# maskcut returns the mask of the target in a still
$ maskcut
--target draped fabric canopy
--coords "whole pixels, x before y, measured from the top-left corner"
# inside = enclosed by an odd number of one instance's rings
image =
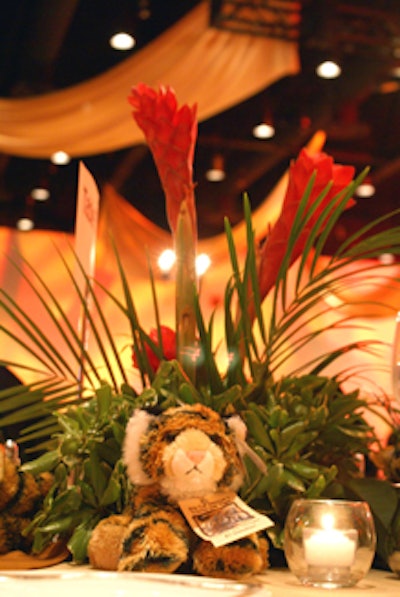
[[[299,66],[297,43],[223,31],[209,26],[209,2],[202,2],[175,25],[149,45],[105,73],[85,82],[63,90],[34,97],[11,99],[0,99],[0,151],[14,155],[46,159],[55,151],[62,150],[74,157],[104,153],[133,145],[143,140],[142,133],[132,119],[126,98],[132,86],[142,82],[154,87],[165,84],[174,88],[180,104],[198,104],[198,117],[200,121],[215,115],[250,97],[280,78],[298,72]]]

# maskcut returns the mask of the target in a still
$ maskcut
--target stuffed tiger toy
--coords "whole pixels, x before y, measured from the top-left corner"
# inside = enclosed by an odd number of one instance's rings
[[[9,440],[4,444],[0,444],[0,556],[15,550],[29,552],[33,538],[31,534],[26,531],[32,519],[42,505],[43,501],[53,482],[53,476],[49,473],[45,473],[35,476],[29,473],[20,471],[16,443]]]
[[[104,518],[94,529],[88,547],[89,560],[94,568],[128,571],[165,572],[193,572],[206,576],[241,579],[264,570],[268,564],[268,544],[266,539],[256,532],[227,544],[215,547],[212,542],[201,538],[195,534],[183,515],[178,502],[215,494],[221,496],[238,491],[244,479],[244,469],[238,445],[245,440],[246,428],[242,420],[237,416],[224,420],[219,414],[203,405],[198,404],[169,408],[157,417],[143,410],[136,410],[127,425],[123,453],[127,474],[134,488],[129,512]]]

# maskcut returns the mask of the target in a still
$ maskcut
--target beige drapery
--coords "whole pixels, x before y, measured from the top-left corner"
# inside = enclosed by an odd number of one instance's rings
[[[0,151],[14,155],[47,159],[54,151],[63,150],[72,156],[79,157],[112,151],[134,145],[142,140],[142,134],[132,119],[127,99],[131,87],[142,81],[153,87],[169,85],[175,89],[180,104],[198,104],[198,115],[200,122],[250,97],[281,77],[296,73],[299,69],[297,43],[218,30],[209,26],[209,2],[203,2],[152,43],[107,72],[88,81],[69,88],[35,97],[11,99],[0,99]]]

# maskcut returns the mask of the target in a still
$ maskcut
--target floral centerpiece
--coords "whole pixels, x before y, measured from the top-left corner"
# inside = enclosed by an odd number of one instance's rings
[[[332,376],[326,374],[327,365],[352,350],[372,350],[375,342],[354,342],[312,358],[298,370],[280,373],[294,352],[305,348],[329,329],[345,329],[352,325],[346,313],[328,327],[315,325],[312,332],[304,331],[304,322],[317,322],[320,299],[342,286],[349,274],[345,267],[362,259],[359,274],[368,277],[376,267],[368,261],[388,251],[400,254],[398,228],[378,233],[374,222],[345,241],[321,271],[317,266],[327,240],[343,211],[352,207],[354,191],[366,175],[367,169],[354,179],[354,168],[337,164],[325,153],[311,154],[304,148],[290,166],[289,181],[277,223],[263,231],[261,246],[253,229],[249,198],[243,199],[248,249],[243,263],[239,261],[229,220],[224,220],[231,273],[224,295],[225,338],[222,348],[228,356],[225,371],[218,367],[213,335],[213,319],[204,321],[195,270],[197,233],[193,161],[197,132],[196,107],[179,106],[172,88],[154,90],[141,83],[128,96],[135,120],[142,129],[153,156],[165,194],[167,214],[177,256],[175,310],[176,329],[167,328],[159,318],[156,285],[150,268],[149,274],[157,326],[152,330],[143,329],[121,260],[115,252],[125,302],[110,296],[125,317],[132,338],[133,364],[140,373],[142,388],[131,386],[96,298],[96,286],[85,276],[92,305],[106,331],[106,342],[102,340],[95,319],[77,288],[89,326],[104,355],[112,351],[122,383],[118,384],[109,360],[104,356],[112,381],[104,383],[86,347],[70,325],[55,296],[36,273],[46,297],[31,283],[40,300],[55,307],[54,324],[60,330],[59,319],[64,319],[63,336],[66,346],[82,367],[84,388],[72,375],[49,339],[41,336],[33,319],[19,312],[11,297],[2,295],[1,306],[37,344],[37,357],[43,365],[50,363],[43,354],[51,353],[53,366],[45,380],[0,394],[3,426],[16,421],[26,421],[20,442],[33,442],[41,454],[24,463],[21,470],[35,474],[50,470],[55,481],[26,533],[33,534],[33,553],[39,553],[57,537],[64,538],[75,561],[86,562],[88,545],[93,528],[103,517],[123,512],[131,493],[121,453],[127,421],[137,407],[156,414],[181,404],[203,404],[223,416],[239,415],[248,429],[243,457],[247,474],[240,492],[243,500],[272,519],[275,525],[268,530],[268,539],[276,548],[282,547],[282,529],[289,506],[295,497],[350,497],[368,500],[376,518],[379,554],[387,560],[397,509],[397,495],[389,483],[360,474],[359,457],[367,458],[381,446],[364,413],[375,406],[360,397],[358,391],[345,392],[342,387],[350,371]],[[288,292],[288,275],[294,275],[294,291]],[[385,264],[381,265],[380,281],[385,280]],[[268,299],[268,319],[262,305]],[[18,340],[5,328],[3,332]],[[66,275],[74,276],[66,266]]]

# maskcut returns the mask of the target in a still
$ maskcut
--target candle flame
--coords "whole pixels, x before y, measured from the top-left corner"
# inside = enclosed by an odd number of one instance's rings
[[[334,516],[330,513],[326,513],[321,516],[321,527],[325,530],[329,530],[333,529],[335,525],[335,521]]]

